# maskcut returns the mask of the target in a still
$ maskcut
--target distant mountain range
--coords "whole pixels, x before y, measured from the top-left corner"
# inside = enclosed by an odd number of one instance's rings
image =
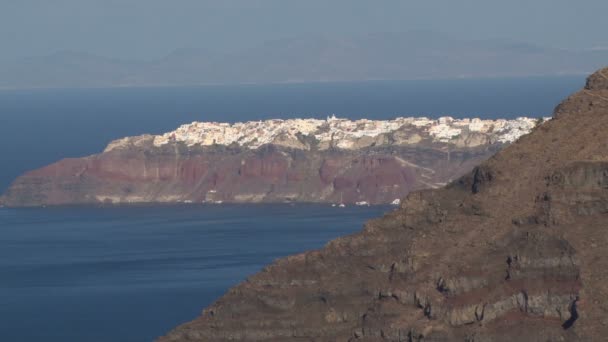
[[[219,53],[197,49],[180,49],[157,61],[130,61],[107,58],[79,52],[65,51],[46,56],[26,58],[0,65],[0,88],[156,86],[214,84],[305,82],[428,79],[500,77],[572,74],[583,74],[604,65],[608,59],[608,49],[570,50],[550,48],[503,40],[487,40],[475,41],[455,39],[446,35],[427,32],[411,32],[407,33],[381,33],[356,36],[322,36],[294,38],[271,41],[250,49],[229,53]]]

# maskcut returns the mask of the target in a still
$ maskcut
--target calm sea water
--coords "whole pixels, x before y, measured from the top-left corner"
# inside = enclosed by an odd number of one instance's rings
[[[369,207],[335,208],[317,205],[226,205],[105,208],[84,207],[32,209],[0,209],[0,341],[150,341],[178,324],[196,317],[202,309],[234,285],[276,258],[321,246],[332,238],[359,230],[367,219],[381,215],[389,207]],[[0,191],[4,190],[17,175],[65,157],[77,157],[100,152],[110,139],[145,133],[161,133],[193,120],[240,121],[274,118],[307,117],[323,118],[331,114],[342,117],[382,119],[418,115],[492,118],[549,115],[558,102],[583,84],[582,76],[520,79],[396,82],[172,88],[0,91]]]
[[[390,209],[386,207],[358,207],[336,208],[318,205],[228,205],[224,206],[186,206],[110,208],[57,208],[16,210],[0,208],[0,341],[150,341],[174,327],[199,315],[201,310],[234,285],[277,258],[306,250],[320,248],[329,240],[361,229],[363,222]]]

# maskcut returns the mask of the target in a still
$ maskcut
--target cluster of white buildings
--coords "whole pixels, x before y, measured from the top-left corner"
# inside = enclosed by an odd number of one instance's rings
[[[537,123],[537,119],[522,117],[510,120],[455,119],[451,117],[444,117],[437,119],[431,119],[424,117],[402,117],[391,120],[372,120],[364,119],[356,120],[340,119],[333,116],[325,120],[315,119],[290,119],[286,120],[276,119],[261,121],[239,122],[234,124],[213,122],[195,122],[183,125],[174,131],[154,137],[154,145],[160,146],[173,141],[183,142],[189,146],[198,145],[227,145],[236,144],[248,148],[255,149],[266,144],[290,145],[297,148],[306,148],[298,143],[298,136],[313,136],[320,143],[327,143],[340,148],[354,148],[354,144],[348,143],[366,137],[371,138],[401,130],[418,134],[426,134],[435,141],[448,143],[459,136],[464,132],[474,132],[493,135],[495,141],[506,143],[512,142],[531,131]]]

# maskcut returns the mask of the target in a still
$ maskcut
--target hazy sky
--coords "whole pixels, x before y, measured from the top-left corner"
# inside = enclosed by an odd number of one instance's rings
[[[156,59],[180,47],[193,47],[219,51],[240,49],[273,39],[314,34],[355,34],[377,32],[396,32],[416,30],[429,30],[448,33],[457,38],[470,39],[503,38],[561,48],[591,48],[595,46],[608,46],[608,0],[414,0],[170,0],[0,0],[0,59],[11,59],[25,56],[49,54],[61,50],[84,51],[105,56],[136,59]]]

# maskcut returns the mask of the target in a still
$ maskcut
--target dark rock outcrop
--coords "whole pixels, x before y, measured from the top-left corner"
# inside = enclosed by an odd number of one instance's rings
[[[591,76],[586,88],[575,94],[557,108],[556,117],[483,163],[469,174],[441,189],[412,192],[398,209],[368,223],[362,232],[331,241],[325,248],[281,259],[232,289],[204,312],[202,316],[171,331],[159,341],[425,341],[603,341],[608,335],[608,149],[608,100],[603,101],[606,69]]]

